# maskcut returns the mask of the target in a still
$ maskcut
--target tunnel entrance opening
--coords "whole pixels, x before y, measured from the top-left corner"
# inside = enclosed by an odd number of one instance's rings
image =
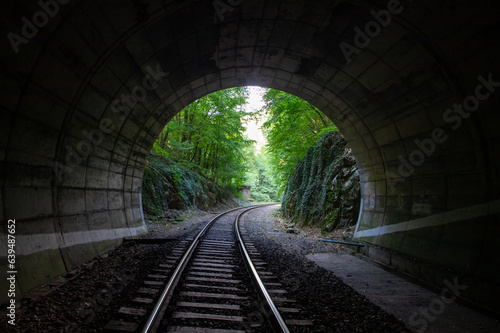
[[[253,203],[283,202],[282,212],[296,224],[319,227],[325,234],[339,228],[355,227],[359,213],[360,183],[355,160],[350,149],[334,124],[318,109],[311,104],[293,95],[273,89],[241,87],[218,91],[193,102],[178,113],[161,132],[154,143],[146,163],[142,186],[142,203],[147,222],[151,221],[176,222],[183,209],[194,208],[205,210],[213,209],[215,205],[229,202],[238,205],[249,199]],[[251,189],[247,199],[237,195],[242,187]]]

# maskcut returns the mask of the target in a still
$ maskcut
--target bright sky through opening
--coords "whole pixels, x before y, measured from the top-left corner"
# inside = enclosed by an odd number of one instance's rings
[[[251,86],[248,88],[249,92],[249,96],[247,100],[247,103],[244,107],[245,111],[250,112],[254,112],[258,110],[263,108],[265,104],[263,97],[267,89],[261,87]],[[260,128],[267,119],[261,119],[260,121],[254,120],[248,120],[246,126],[246,135],[252,140],[256,140],[256,150],[259,151],[267,142],[263,133]]]

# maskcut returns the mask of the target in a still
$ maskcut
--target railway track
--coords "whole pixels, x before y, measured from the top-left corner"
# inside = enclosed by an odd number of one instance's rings
[[[266,271],[266,263],[261,260],[257,250],[239,226],[240,217],[248,211],[263,206],[254,206],[249,208],[239,208],[221,214],[212,219],[193,239],[182,241],[165,263],[160,264],[147,278],[143,286],[137,290],[137,297],[133,298],[133,305],[120,308],[117,319],[110,322],[105,326],[106,331],[118,332],[219,333],[268,332],[290,332],[288,326],[297,326],[302,327],[312,325],[311,321],[298,319],[300,311],[294,306],[295,301],[287,296],[287,292],[273,274]]]

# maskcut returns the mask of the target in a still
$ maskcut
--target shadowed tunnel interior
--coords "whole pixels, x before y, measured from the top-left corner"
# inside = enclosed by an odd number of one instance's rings
[[[7,271],[7,220],[16,219],[18,290],[25,292],[121,243],[122,238],[146,233],[141,206],[141,184],[146,158],[157,135],[175,114],[192,102],[212,92],[236,86],[255,85],[282,90],[305,99],[323,111],[339,128],[356,156],[362,187],[362,206],[355,237],[369,245],[364,252],[373,259],[439,287],[445,279],[457,277],[469,288],[462,294],[471,301],[497,311],[500,276],[499,171],[500,83],[498,31],[499,5],[492,1],[420,1],[398,0],[308,1],[299,0],[187,1],[123,0],[83,1],[10,1],[1,1],[0,132],[2,254],[1,270]]]

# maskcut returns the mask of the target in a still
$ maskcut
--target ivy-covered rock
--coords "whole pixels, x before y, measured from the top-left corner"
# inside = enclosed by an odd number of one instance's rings
[[[233,199],[234,195],[229,189],[223,189],[201,175],[171,160],[160,157],[150,156],[144,172],[142,187],[142,194],[143,208],[145,213],[150,215],[163,216],[166,211],[170,209],[181,210],[195,207],[204,210],[214,206],[218,203],[225,203],[229,200]]]
[[[290,218],[296,223],[302,223],[303,226],[312,225],[320,226],[324,232],[330,232],[338,228],[351,226],[357,222],[360,200],[360,189],[359,176],[353,154],[340,133],[336,132],[328,132],[323,135],[315,146],[310,148],[288,183],[283,197],[282,208],[284,215]]]

